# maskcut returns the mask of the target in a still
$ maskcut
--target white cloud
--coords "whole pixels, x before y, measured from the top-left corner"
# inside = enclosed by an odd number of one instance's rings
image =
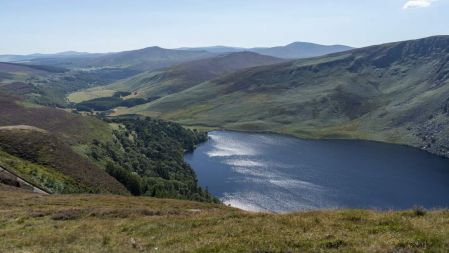
[[[409,0],[404,4],[403,8],[405,9],[414,8],[421,8],[430,6],[432,2],[437,1],[435,0]]]

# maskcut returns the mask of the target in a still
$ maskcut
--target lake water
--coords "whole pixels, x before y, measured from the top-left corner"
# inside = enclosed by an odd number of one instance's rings
[[[364,141],[338,140],[304,140],[283,135],[248,133],[225,131],[214,131],[209,133],[210,139],[198,147],[193,153],[185,155],[185,159],[196,171],[200,185],[205,186],[225,203],[238,208],[253,211],[262,211],[285,212],[300,210],[344,208],[403,209],[416,207],[433,208],[449,207],[449,159],[445,159],[411,147]]]

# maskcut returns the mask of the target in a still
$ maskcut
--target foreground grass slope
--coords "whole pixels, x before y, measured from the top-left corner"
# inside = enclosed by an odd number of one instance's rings
[[[423,148],[437,154],[449,156],[449,36],[437,36],[418,40],[400,42],[358,49],[316,58],[306,59],[245,70],[214,80],[207,81],[184,91],[170,95],[149,103],[131,108],[118,110],[115,114],[128,113],[136,113],[173,120],[186,125],[191,125],[253,131],[272,131],[292,134],[297,136],[311,138],[347,138],[366,139],[411,145]]]
[[[43,196],[14,190],[0,186],[0,252],[7,252],[325,252],[447,252],[449,248],[449,211],[437,211],[427,212],[419,210],[394,212],[382,212],[354,210],[321,211],[280,215],[275,214],[249,213],[221,205],[175,200],[105,195],[59,195]]]

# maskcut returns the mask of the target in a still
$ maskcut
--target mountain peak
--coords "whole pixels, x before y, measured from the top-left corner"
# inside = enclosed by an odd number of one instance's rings
[[[143,51],[158,50],[168,50],[163,48],[162,48],[158,46],[149,46],[151,47],[147,47],[140,49],[137,50]]]
[[[297,42],[292,42],[292,43],[285,45],[288,46],[292,46],[307,45],[320,45],[318,44],[309,42],[295,41]]]
[[[310,42],[306,42],[296,41],[298,42],[293,42],[285,46],[288,47],[297,47],[301,46],[303,47],[307,46],[320,47],[342,47],[350,49],[352,49],[352,47],[344,45],[337,44],[327,45],[319,44]]]
[[[261,48],[249,49],[252,51],[260,54],[267,55],[279,58],[290,59],[295,59],[315,57],[333,53],[336,53],[353,49],[352,47],[340,45],[323,45],[314,43],[306,42],[294,42],[284,46],[275,47],[269,48]]]

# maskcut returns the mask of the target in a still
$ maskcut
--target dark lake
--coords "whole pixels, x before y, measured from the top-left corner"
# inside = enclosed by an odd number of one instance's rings
[[[449,159],[445,159],[411,147],[373,142],[344,140],[304,140],[283,135],[248,133],[225,131],[214,131],[209,133],[210,139],[198,147],[193,153],[185,155],[185,160],[196,170],[200,185],[205,186],[225,203],[245,210],[283,212],[302,210],[340,208],[405,209],[420,206],[428,209],[449,207]]]

